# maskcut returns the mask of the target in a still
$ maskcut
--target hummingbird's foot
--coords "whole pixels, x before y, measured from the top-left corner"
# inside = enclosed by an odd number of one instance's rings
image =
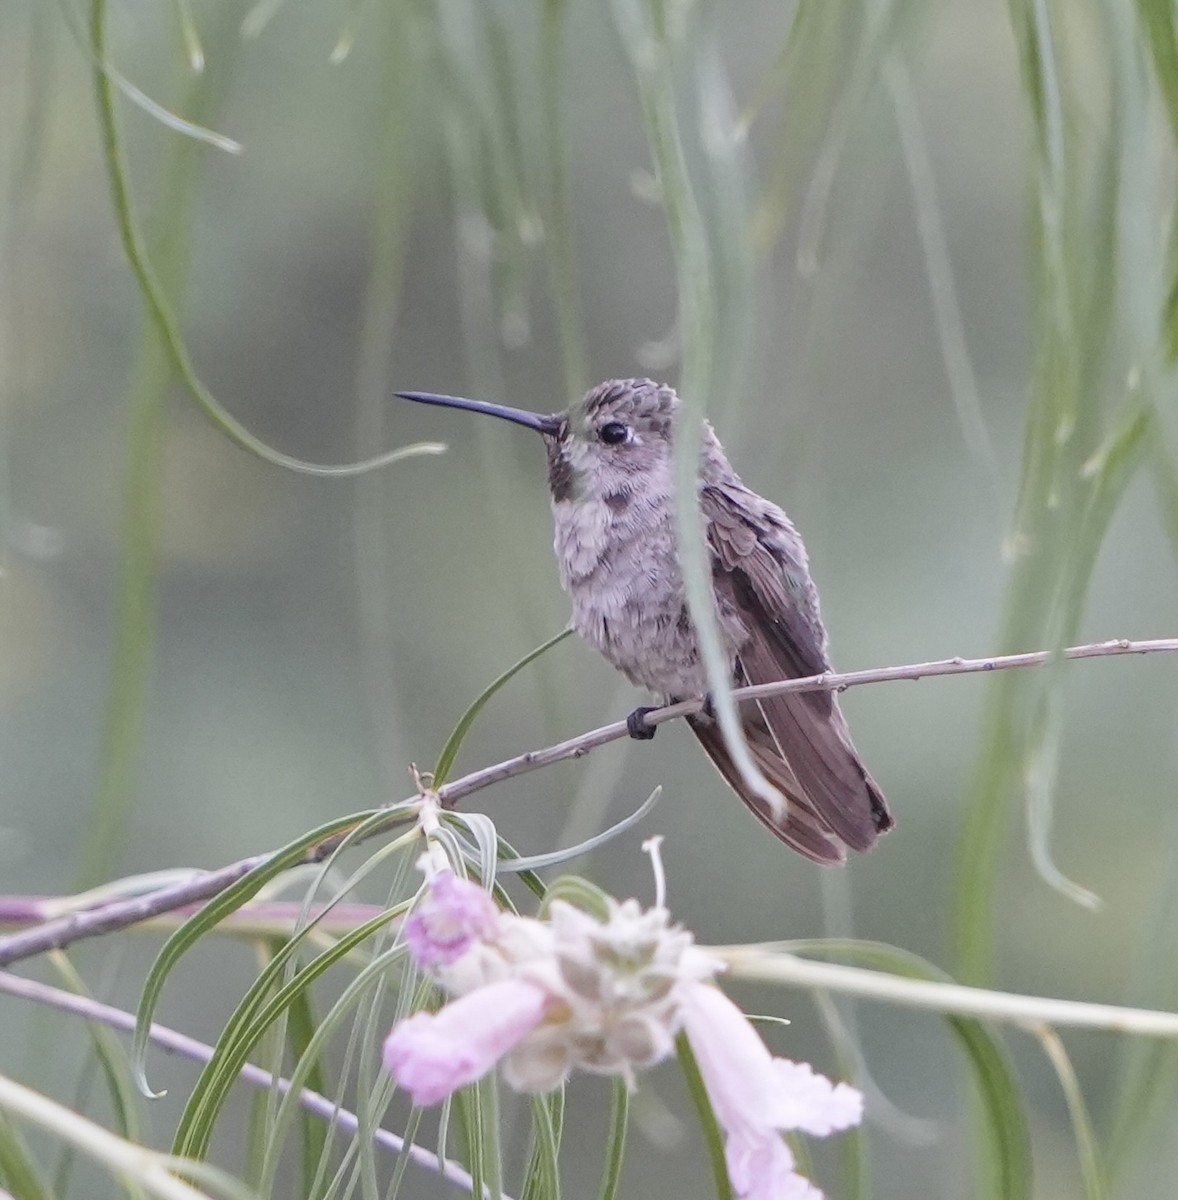
[[[715,709],[712,696],[710,691],[704,693],[702,700],[701,713],[714,722],[718,718]]]
[[[645,718],[648,713],[657,711],[657,706],[652,707],[637,707],[626,718],[627,729],[630,737],[636,740],[652,740],[657,732],[657,726],[647,724]]]

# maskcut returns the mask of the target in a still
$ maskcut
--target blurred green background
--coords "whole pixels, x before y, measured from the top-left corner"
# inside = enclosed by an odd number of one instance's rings
[[[185,59],[179,7],[118,2],[109,13],[108,59],[155,100],[242,143],[235,155],[188,140],[121,96],[117,104],[143,231],[178,304],[197,372],[229,412],[280,452],[336,464],[422,439],[447,442],[444,457],[408,459],[362,479],[310,478],[258,461],[216,430],[157,361],[112,215],[84,16],[70,5],[6,4],[0,15],[0,180],[3,184],[0,357],[0,846],[5,893],[62,892],[123,873],[222,863],[278,845],[321,821],[409,794],[408,764],[430,765],[463,708],[500,670],[563,626],[540,447],[521,430],[388,400],[393,388],[449,391],[551,412],[598,379],[639,374],[679,381],[682,285],[659,200],[635,74],[631,5],[472,3],[260,6],[255,9],[209,1],[191,7],[208,66],[197,76]],[[1140,470],[1113,498],[1107,537],[1067,523],[1087,501],[1048,478],[1054,468],[1074,484],[1126,403],[1174,404],[1159,349],[1173,148],[1132,5],[766,3],[665,7],[686,155],[715,262],[719,375],[706,400],[718,431],[744,480],[788,509],[807,543],[840,669],[1174,632],[1177,575],[1156,473]],[[475,798],[521,853],[541,852],[588,837],[664,787],[652,818],[578,867],[616,895],[653,895],[640,837],[664,833],[671,909],[706,943],[849,934],[892,943],[1011,991],[1164,1007],[1173,1003],[1176,664],[1161,656],[1078,663],[1034,684],[973,677],[857,688],[843,699],[860,750],[890,798],[899,826],[871,855],[827,875],[762,834],[682,728],[521,778]],[[969,1078],[937,1017],[863,1005],[847,1011],[874,1081],[871,1196],[978,1195],[968,1164]],[[568,641],[513,682],[476,723],[458,766],[473,769],[621,717],[639,700],[590,649]],[[1034,1039],[1008,1036],[1031,1113],[1038,1197],[1080,1195],[1078,1163],[1061,1091]],[[703,1154],[671,1070],[649,1082],[686,1122],[670,1145],[647,1112],[629,1150],[630,1195],[702,1195]],[[1091,912],[1047,886],[1026,851],[1022,752],[1047,726],[1059,733],[1052,854],[1058,868],[1104,901]],[[250,974],[247,953],[207,948],[165,995],[164,1020],[211,1039]],[[69,1096],[83,1035],[52,1037],[6,1000],[0,1065]],[[1130,1106],[1144,1139],[1114,1177],[1121,1195],[1170,1196],[1176,1164],[1168,1082],[1152,1123]],[[805,994],[737,987],[740,1001],[795,1022],[769,1035],[777,1051],[837,1070],[820,1017]],[[1066,1038],[1102,1136],[1124,1100],[1124,1050],[1110,1034]],[[154,940],[130,937],[78,956],[97,991],[133,1006]],[[599,1166],[602,1087],[580,1080],[569,1100],[589,1134],[566,1139],[568,1195],[588,1194]],[[962,898],[976,856],[965,814],[1002,811],[995,873]],[[992,922],[995,952],[972,958],[952,919],[963,903]],[[1040,511],[1045,550],[1010,538],[1019,496]],[[1052,25],[1055,76],[1036,100],[1027,80],[1045,78],[1041,16]],[[1063,562],[1073,550],[1092,567],[1086,596]],[[1044,467],[1075,425],[1076,461]],[[167,1099],[152,1120],[164,1140],[175,1111]],[[748,139],[723,140],[746,115]],[[192,1072],[163,1066],[180,1090]]]

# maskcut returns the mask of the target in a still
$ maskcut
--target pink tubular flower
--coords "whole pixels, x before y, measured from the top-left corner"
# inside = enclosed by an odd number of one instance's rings
[[[863,1096],[845,1084],[834,1084],[805,1065],[774,1058],[742,1011],[710,982],[724,963],[695,945],[691,933],[674,923],[661,900],[646,910],[635,900],[605,899],[603,910],[587,911],[554,897],[543,919],[500,910],[484,889],[455,875],[436,846],[419,864],[429,880],[423,896],[403,925],[403,939],[414,960],[450,997],[437,1013],[418,1012],[400,1021],[384,1041],[383,1064],[416,1105],[435,1104],[501,1066],[506,1084],[518,1092],[543,1093],[557,1087],[576,1069],[615,1076],[634,1089],[639,1072],[674,1054],[676,1033],[684,1030],[725,1140],[726,1164],[733,1191],[742,1200],[822,1200],[822,1193],[796,1171],[794,1156],[781,1134],[796,1129],[821,1137],[861,1121]]]
[[[425,896],[404,922],[403,937],[417,965],[425,969],[452,964],[474,944],[489,939],[495,931],[499,910],[485,890],[476,884],[458,877],[451,871],[445,869],[432,878]]]
[[[481,1078],[541,1023],[551,1000],[541,988],[522,980],[510,979],[491,983],[466,996],[452,1001],[435,1014],[419,1012],[399,1022],[385,1040],[382,1059],[399,1087],[408,1091],[416,1105],[434,1105],[456,1090]]]
[[[843,1083],[835,1085],[805,1065],[774,1058],[740,1009],[716,988],[700,982],[682,988],[680,1006],[683,1024],[714,1111],[726,1135],[726,1158],[732,1187],[743,1200],[820,1200],[821,1193],[794,1171],[794,1158],[778,1131],[799,1130],[821,1136],[857,1124],[862,1118],[862,1094]]]

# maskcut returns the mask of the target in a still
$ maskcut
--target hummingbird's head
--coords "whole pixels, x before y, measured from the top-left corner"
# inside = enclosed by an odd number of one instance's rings
[[[544,435],[547,451],[549,482],[554,503],[589,498],[623,501],[629,499],[638,486],[670,491],[671,439],[680,403],[673,389],[647,379],[609,380],[595,387],[563,413],[543,415],[491,403],[429,393],[400,392],[396,395],[413,401],[481,412],[531,428]]]
[[[645,490],[666,481],[669,486],[672,435],[680,403],[674,389],[647,379],[609,380],[593,388],[567,411],[557,432],[547,438],[549,482],[554,502],[590,497],[620,501],[628,499],[640,483]]]

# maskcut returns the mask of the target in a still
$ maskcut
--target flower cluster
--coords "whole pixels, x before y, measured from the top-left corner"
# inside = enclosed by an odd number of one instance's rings
[[[863,1097],[844,1083],[834,1084],[805,1065],[774,1058],[742,1012],[711,981],[722,965],[695,945],[690,933],[674,925],[661,905],[643,911],[636,900],[611,901],[603,920],[560,900],[553,901],[546,922],[501,911],[483,889],[445,869],[434,872],[422,900],[404,924],[404,938],[412,956],[453,998],[436,1013],[419,1012],[398,1023],[384,1043],[384,1065],[418,1105],[433,1104],[499,1066],[508,1085],[523,1092],[544,1092],[558,1086],[574,1068],[620,1076],[634,1087],[635,1073],[672,1055],[676,1034],[685,1032],[725,1137],[727,1166],[735,1194],[749,1200],[818,1200],[822,1194],[794,1170],[794,1158],[779,1133],[795,1129],[822,1136],[860,1122]]]

